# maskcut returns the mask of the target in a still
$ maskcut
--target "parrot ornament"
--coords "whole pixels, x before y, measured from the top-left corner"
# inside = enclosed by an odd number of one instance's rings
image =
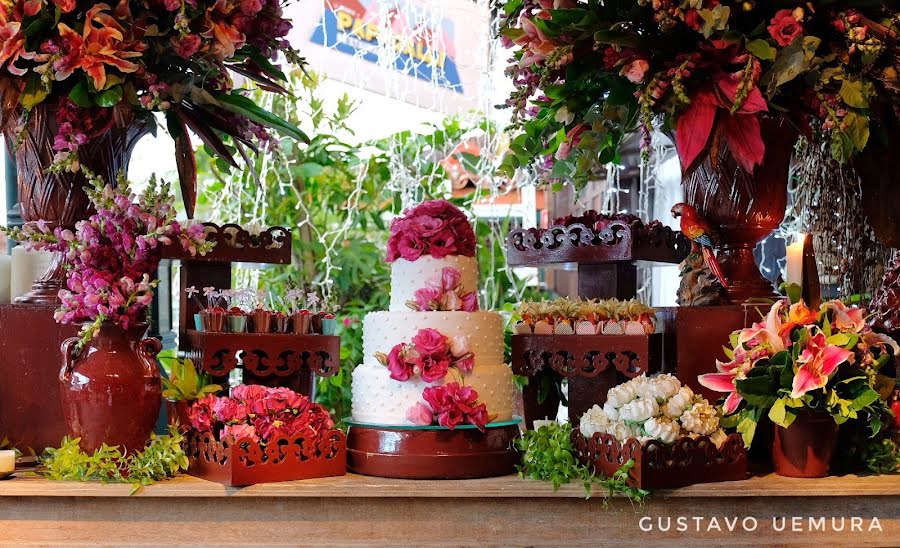
[[[724,277],[713,249],[717,236],[711,226],[697,211],[694,207],[686,203],[678,203],[672,207],[671,212],[676,219],[680,219],[680,230],[692,243],[692,252],[700,252],[706,264],[724,288],[729,288],[728,283]]]

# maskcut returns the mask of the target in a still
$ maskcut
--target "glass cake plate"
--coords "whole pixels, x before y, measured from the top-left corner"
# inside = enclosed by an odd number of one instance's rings
[[[450,430],[449,428],[438,425],[429,425],[425,426],[413,425],[393,425],[366,423],[355,421],[351,417],[346,417],[343,422],[350,426],[384,429],[401,430]],[[522,417],[513,415],[512,419],[501,421],[496,421],[486,424],[487,429],[517,425],[523,421]],[[455,427],[455,430],[462,430],[477,429],[476,425],[468,424],[460,424]]]

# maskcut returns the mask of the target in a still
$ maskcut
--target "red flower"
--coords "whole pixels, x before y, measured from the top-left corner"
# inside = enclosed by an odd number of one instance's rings
[[[259,442],[260,438],[256,431],[255,426],[243,423],[241,424],[227,425],[223,428],[222,437],[231,436],[237,441],[247,438],[254,442]]]
[[[439,424],[452,430],[459,424],[466,422],[474,425],[483,431],[488,420],[487,412],[485,404],[477,402],[478,393],[469,386],[462,386],[454,382],[442,386],[428,387],[423,392],[423,397],[437,415]]]
[[[248,413],[248,409],[246,405],[231,398],[219,398],[213,407],[216,418],[223,423],[239,422],[246,420]]]
[[[409,261],[414,261],[423,255],[431,255],[437,258],[442,258],[449,255],[475,256],[475,235],[468,220],[460,210],[445,200],[433,200],[419,205],[404,212],[404,216],[393,220],[391,225],[387,259],[389,263],[401,257]]]
[[[245,403],[249,403],[266,396],[266,387],[258,385],[246,385],[242,384],[237,386],[232,389],[231,397],[237,400]]]
[[[412,338],[412,342],[416,350],[419,354],[428,355],[440,354],[445,355],[449,353],[449,345],[446,337],[437,330],[428,328],[418,330],[417,335]]]
[[[218,399],[215,395],[209,394],[194,402],[189,411],[189,418],[191,427],[200,432],[206,432],[212,430],[213,420],[213,409]]]
[[[431,383],[444,378],[448,373],[450,365],[449,357],[437,355],[420,355],[416,362],[416,367],[420,370],[420,375],[423,381]]]
[[[390,372],[390,378],[401,382],[409,380],[414,373],[413,364],[407,362],[404,358],[403,352],[404,348],[404,344],[398,344],[393,347],[387,357],[387,367]]]
[[[201,38],[196,35],[189,34],[179,38],[173,38],[172,43],[175,50],[178,55],[185,59],[189,59],[199,50],[201,43]]]
[[[798,36],[802,35],[804,29],[801,22],[795,17],[792,10],[788,9],[783,9],[776,12],[768,27],[768,32],[777,43],[781,46],[786,46],[791,44]]]

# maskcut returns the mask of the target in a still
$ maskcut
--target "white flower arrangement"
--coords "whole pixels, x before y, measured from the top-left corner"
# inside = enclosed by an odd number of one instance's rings
[[[643,375],[609,389],[606,402],[603,406],[595,405],[581,416],[579,427],[583,435],[591,437],[596,433],[607,433],[624,443],[628,438],[636,438],[643,444],[650,440],[656,440],[670,445],[682,437],[698,438],[705,435],[719,448],[727,437],[719,425],[719,417],[715,408],[672,375],[664,374],[653,377]]]

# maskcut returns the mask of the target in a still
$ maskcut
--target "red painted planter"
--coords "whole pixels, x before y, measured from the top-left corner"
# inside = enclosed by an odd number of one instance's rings
[[[161,404],[160,376],[155,357],[163,345],[155,338],[142,339],[147,329],[147,324],[140,324],[126,330],[111,324],[104,324],[95,338],[80,350],[76,349],[77,337],[66,339],[62,345],[63,366],[59,374],[61,401],[69,436],[81,438],[81,448],[91,453],[103,444],[116,445],[129,453],[142,450],[155,426]]]
[[[185,432],[190,428],[190,408],[195,400],[189,401],[174,401],[166,400],[166,405],[168,424],[173,425],[178,424],[180,431]]]
[[[772,457],[775,472],[781,476],[810,478],[824,477],[829,474],[832,457],[838,438],[839,427],[830,415],[823,413],[800,413],[787,429],[775,424]]]

